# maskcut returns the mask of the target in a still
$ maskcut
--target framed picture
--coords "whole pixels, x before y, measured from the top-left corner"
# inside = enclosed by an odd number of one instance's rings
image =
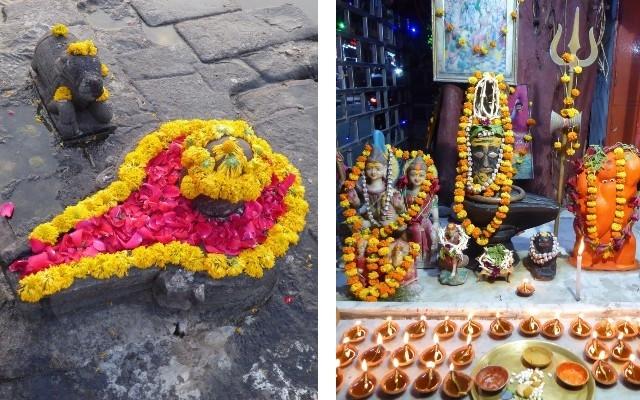
[[[508,106],[510,110],[515,141],[514,146],[514,158],[512,162],[517,171],[514,179],[534,179],[533,168],[533,159],[532,146],[531,142],[525,140],[525,136],[530,133],[527,121],[531,116],[527,85],[522,85],[517,85],[514,92],[508,97]]]
[[[517,0],[432,0],[433,52],[434,80],[448,82],[466,82],[468,77],[476,70],[502,73],[509,84],[516,84],[517,60],[517,35],[518,17]]]

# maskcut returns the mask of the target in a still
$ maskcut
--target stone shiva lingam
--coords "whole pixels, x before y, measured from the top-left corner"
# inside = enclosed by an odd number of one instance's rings
[[[453,210],[466,232],[474,239],[469,249],[469,256],[472,260],[482,252],[482,247],[491,244],[501,244],[512,250],[511,238],[518,232],[553,220],[560,209],[552,200],[539,196],[525,193],[523,189],[512,184],[515,171],[512,161],[514,154],[513,145],[515,141],[507,100],[508,87],[502,75],[477,72],[469,80],[469,86],[457,138],[459,158],[455,185]]]
[[[110,124],[112,117],[112,110],[108,101],[109,93],[104,84],[104,79],[109,73],[108,67],[101,63],[97,55],[98,50],[91,40],[80,41],[68,31],[67,27],[58,23],[37,43],[31,65],[37,90],[52,122],[64,143],[75,143],[104,137],[115,131],[115,125]]]
[[[499,278],[505,279],[509,283],[510,276],[513,272],[514,259],[513,254],[515,253],[501,244],[492,246],[486,247],[483,254],[477,259],[480,269],[477,276],[478,281],[483,278],[493,281]]]
[[[201,272],[215,279],[238,277],[242,274],[261,279],[291,245],[296,243],[305,223],[305,216],[308,209],[299,171],[281,154],[274,152],[267,141],[257,136],[247,122],[222,120],[179,120],[166,123],[140,140],[136,148],[125,156],[115,181],[105,188],[67,208],[52,219],[37,226],[29,235],[32,255],[11,263],[8,269],[20,275],[18,293],[24,302],[36,302],[72,286],[76,280],[124,278],[135,270],[164,269],[172,265],[193,272]],[[234,296],[233,289],[219,286],[205,290],[207,296],[223,293],[226,300]]]
[[[636,146],[619,143],[609,147],[590,146],[586,153],[582,162],[577,162],[577,176],[568,180],[569,210],[575,214],[574,229],[576,233],[576,241],[573,253],[569,259],[571,264],[576,265],[578,248],[582,240],[586,244],[582,258],[582,269],[620,271],[637,269],[636,254],[636,240],[632,230],[633,225],[637,219],[636,209],[640,201],[637,194],[637,187],[640,182],[640,154]]]
[[[555,277],[556,271],[556,261],[560,252],[559,248],[558,239],[550,232],[538,232],[530,240],[529,255],[523,259],[524,266],[530,271],[534,279],[545,281],[551,280]]]
[[[469,237],[460,225],[449,223],[446,228],[439,230],[439,241],[441,246],[438,255],[438,263],[441,269],[439,276],[439,282],[444,285],[455,286],[464,284],[467,278],[468,270],[464,268],[468,265],[469,260],[468,256],[463,253],[467,248]]]
[[[358,299],[372,301],[394,295],[399,286],[408,284],[416,280],[416,261],[429,262],[433,231],[429,216],[437,188],[437,172],[430,156],[418,151],[410,152],[379,144],[374,135],[374,144],[366,146],[347,176],[340,197],[340,204],[344,209],[345,222],[350,226],[352,235],[346,239],[342,257],[345,264],[345,273],[351,291]],[[397,179],[403,169],[405,174],[396,188]],[[401,168],[399,158],[405,165]]]

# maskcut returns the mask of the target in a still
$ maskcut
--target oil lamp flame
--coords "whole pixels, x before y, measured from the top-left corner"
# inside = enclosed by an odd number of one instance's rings
[[[467,335],[466,343],[469,347],[471,345],[472,339],[472,335],[470,334]]]
[[[426,363],[426,367],[429,369],[433,369],[435,366],[435,362],[431,361],[429,361]]]
[[[426,321],[426,316],[425,315],[421,315],[420,320],[422,321]]]
[[[622,340],[624,337],[624,333],[620,332],[618,335],[618,340],[621,341],[622,341]]]
[[[409,342],[409,333],[407,332],[405,332],[403,337],[403,341],[406,346]]]
[[[606,355],[605,351],[601,351],[598,356],[598,358],[601,362],[602,361],[604,360]]]
[[[378,333],[377,338],[377,345],[380,346],[383,344],[383,337],[381,333]]]
[[[439,337],[437,333],[434,333],[433,337],[433,341],[436,346],[439,342]]]
[[[598,334],[596,334],[598,333],[594,330],[591,335],[593,340],[597,339]]]
[[[393,358],[392,365],[393,363],[394,368],[396,368],[396,370],[399,366],[399,362],[397,358]]]
[[[449,369],[452,374],[454,371],[454,365],[455,364],[451,363]]]
[[[365,360],[363,360],[361,364],[361,367],[362,371],[366,373],[368,369],[367,365],[367,361]]]
[[[344,337],[342,343],[345,345],[350,343],[350,338],[348,337]]]
[[[631,354],[629,357],[629,361],[633,364],[636,360],[636,356],[635,354]]]
[[[341,363],[339,359],[336,359],[336,369],[338,369]]]

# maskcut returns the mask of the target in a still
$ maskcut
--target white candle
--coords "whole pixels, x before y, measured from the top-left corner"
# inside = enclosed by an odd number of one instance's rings
[[[584,248],[584,237],[581,237],[579,244],[577,255],[576,281],[576,300],[579,301],[581,300],[581,278],[582,260]]]

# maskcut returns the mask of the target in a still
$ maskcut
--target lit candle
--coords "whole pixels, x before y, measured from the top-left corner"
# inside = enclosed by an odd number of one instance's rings
[[[598,347],[597,337],[597,333],[594,331],[592,334],[592,340],[590,341],[589,352],[593,355],[595,356],[597,347]]]
[[[581,300],[581,278],[582,262],[584,247],[584,237],[581,237],[580,240],[577,255],[576,281],[576,300],[579,301]]]

